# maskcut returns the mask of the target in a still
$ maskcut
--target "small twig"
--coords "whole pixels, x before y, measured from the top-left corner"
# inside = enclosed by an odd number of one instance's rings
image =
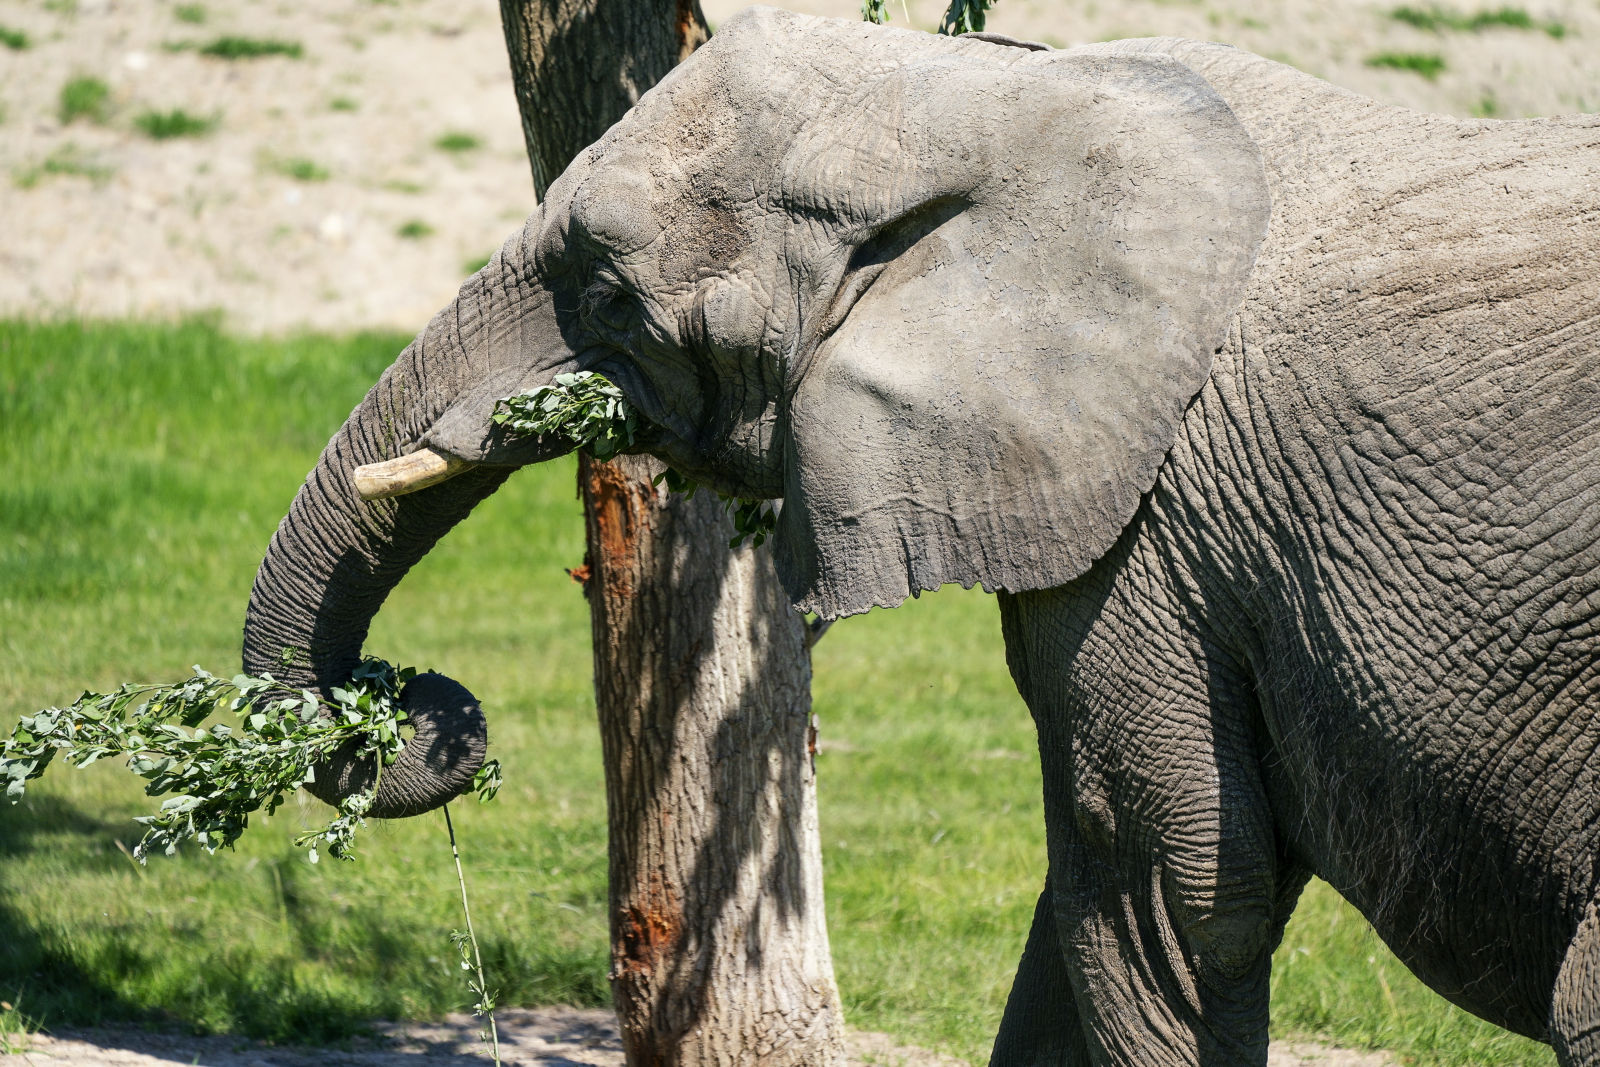
[[[467,937],[471,944],[478,983],[476,991],[480,999],[479,1007],[488,1018],[492,1052],[496,1067],[500,1067],[500,1056],[497,1031],[492,1002],[489,996],[479,948],[473,928],[464,875],[448,804],[442,806],[458,878],[465,921]]]
[[[813,620],[807,620],[804,624],[806,632],[805,645],[807,649],[813,648],[837,619],[828,619],[818,618]]]
[[[129,859],[141,881],[146,878],[146,872],[132,853],[120,839],[114,839],[115,846]]]
[[[286,899],[278,863],[277,861],[272,861],[271,868],[276,890],[281,931],[287,935],[289,931],[289,927],[287,915]]]

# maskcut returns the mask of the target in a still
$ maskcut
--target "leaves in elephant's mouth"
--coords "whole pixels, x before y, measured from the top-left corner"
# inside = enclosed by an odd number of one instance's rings
[[[638,415],[618,387],[603,376],[587,370],[557,375],[552,383],[498,400],[491,418],[514,434],[564,437],[576,448],[587,448],[596,459],[608,460],[633,444]]]
[[[747,540],[751,540],[752,547],[760,547],[768,536],[775,530],[777,513],[771,501],[738,498],[718,493],[719,498],[725,505],[735,527],[735,535],[729,542],[729,548],[739,548]],[[690,500],[700,488],[699,484],[669,467],[654,478],[652,484],[660,486],[664,481],[669,492],[680,493]]]
[[[328,826],[296,836],[295,845],[309,848],[308,858],[316,863],[320,841],[335,858],[351,859],[356,832],[375,798],[383,767],[392,764],[405,744],[399,730],[408,716],[399,704],[400,688],[418,672],[369,657],[362,660],[346,687],[331,690],[331,700],[276,680],[268,674],[221,679],[196,666],[192,677],[176,685],[126,683],[109,694],[86,692],[68,708],[51,708],[23,718],[0,750],[0,778],[12,803],[22,800],[26,781],[40,777],[57,754],[80,769],[110,756],[127,756],[130,768],[147,780],[147,795],[168,797],[155,814],[138,818],[147,830],[133,852],[142,864],[153,848],[172,855],[183,841],[194,839],[209,853],[233,844],[249,826],[249,814],[264,806],[269,817],[288,794],[314,778],[314,766],[354,740],[358,745],[356,758],[372,758],[379,772],[371,790],[346,798]],[[489,761],[474,780],[473,787],[484,801],[498,790],[501,780],[498,761]],[[225,709],[237,717],[238,725],[200,725],[210,716]]]
[[[582,371],[557,375],[552,383],[497,400],[491,420],[517,435],[563,436],[576,448],[587,448],[596,460],[607,461],[634,443],[638,414],[617,386],[596,372]],[[775,529],[777,514],[771,501],[731,497],[718,493],[731,515],[736,532],[728,547],[737,549],[748,540],[758,548]],[[700,485],[670,468],[654,479],[656,486],[665,481],[668,490],[692,498]]]

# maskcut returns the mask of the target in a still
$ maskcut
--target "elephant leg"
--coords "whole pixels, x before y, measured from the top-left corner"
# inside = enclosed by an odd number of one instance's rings
[[[1270,956],[1306,875],[1279,842],[1260,773],[1256,710],[1249,681],[1233,657],[1198,634],[1175,605],[1162,603],[1160,582],[1144,581],[1125,591],[1118,576],[1100,590],[1081,586],[1004,597],[1002,611],[1013,670],[1039,724],[1057,931],[1090,1059],[1098,1067],[1261,1067],[1267,1060]]]
[[[1231,788],[1205,790],[1197,785],[1172,796],[1148,825],[1117,826],[1114,838],[1094,823],[1107,806],[1092,786],[1080,792],[1082,843],[1062,865],[1072,872],[1057,891],[1061,938],[1094,1063],[1145,1067],[1262,1067],[1267,1059],[1270,958],[1286,917],[1280,873],[1298,890],[1305,878],[1299,871],[1279,871],[1270,822],[1224,811]],[[1135,805],[1118,802],[1119,815],[1136,813]],[[1178,753],[1167,754],[1167,767],[1180,767]]]
[[[1554,987],[1550,1021],[1550,1037],[1560,1067],[1600,1067],[1600,899],[1590,903],[1576,934],[1566,953]]]
[[[1053,895],[1049,880],[1040,896],[1027,942],[990,1059],[990,1067],[1088,1067],[1089,1060],[1070,977],[1058,937]]]

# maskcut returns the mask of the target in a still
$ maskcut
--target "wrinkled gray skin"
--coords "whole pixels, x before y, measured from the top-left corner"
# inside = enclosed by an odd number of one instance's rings
[[[1262,1064],[1266,1058],[1269,955],[1309,874],[1326,877],[1430,987],[1483,1018],[1555,1045],[1562,1064],[1600,1065],[1600,920],[1596,916],[1600,638],[1600,119],[1464,122],[1387,108],[1235,49],[1162,38],[1052,53],[752,9],[730,22],[564,174],[538,212],[399,359],[335,438],[275,538],[250,603],[246,665],[271,670],[293,649],[297,682],[336,685],[353,666],[371,616],[407,569],[515,467],[557,454],[557,443],[503,439],[488,420],[495,399],[581,366],[617,380],[652,424],[641,447],[717,489],[785,500],[776,546],[781,574],[798,604],[834,617],[955,581],[998,589],[1012,670],[1040,728],[1051,870],[994,1053],[996,1064]],[[483,465],[397,502],[359,503],[350,470],[427,445]],[[450,760],[421,758],[400,777],[450,771]]]

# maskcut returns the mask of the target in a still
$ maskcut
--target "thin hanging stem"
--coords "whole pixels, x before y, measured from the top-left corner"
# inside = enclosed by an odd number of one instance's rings
[[[479,995],[479,1003],[474,1007],[488,1018],[492,1054],[496,1067],[500,1067],[500,1054],[493,1002],[488,993],[479,947],[473,929],[464,875],[448,804],[444,804],[443,810],[460,888],[467,938],[471,945],[478,984],[474,990]]]

